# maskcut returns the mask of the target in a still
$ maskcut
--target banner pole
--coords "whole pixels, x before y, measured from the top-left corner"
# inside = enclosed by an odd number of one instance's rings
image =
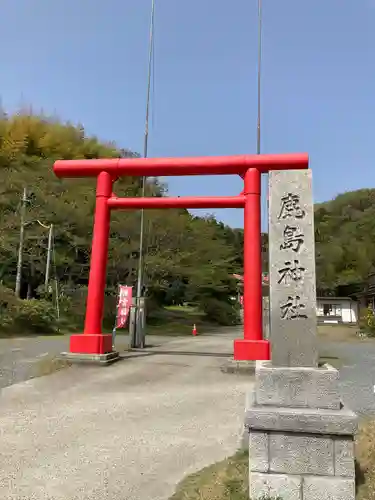
[[[117,286],[116,305],[116,309],[115,318],[114,327],[112,331],[112,349],[114,352],[115,348],[115,341],[117,326],[118,314],[119,296],[119,292],[120,288],[118,284]]]

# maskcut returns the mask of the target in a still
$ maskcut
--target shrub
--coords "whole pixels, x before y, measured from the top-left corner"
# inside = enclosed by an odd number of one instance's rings
[[[110,293],[106,293],[104,297],[103,312],[103,327],[107,329],[112,329],[114,325],[116,316],[117,298],[118,298],[117,294],[117,290]]]
[[[370,308],[364,308],[360,310],[360,314],[359,323],[360,329],[365,332],[370,336],[375,336],[375,318],[373,310],[369,307]]]
[[[29,300],[21,300],[15,297],[13,290],[0,285],[0,327],[2,331],[9,334],[30,333],[54,333],[57,329],[57,319],[55,310],[52,304],[45,300],[39,300],[35,299]]]
[[[72,324],[76,324],[82,326],[84,319],[86,303],[87,291],[87,287],[81,286],[73,286],[71,287],[62,287],[60,293],[60,305],[63,316]]]
[[[220,325],[225,326],[229,326],[239,324],[240,320],[238,307],[235,305],[213,298],[207,298],[203,300],[201,305],[204,312],[209,320],[215,322]]]
[[[44,300],[30,299],[32,300],[18,300],[14,312],[14,326],[16,333],[24,331],[28,331],[34,333],[54,333],[57,329],[57,319],[56,312],[52,304]]]
[[[14,294],[14,291],[10,289],[0,285],[0,327],[2,331],[7,331],[12,328],[14,319],[14,312],[18,301]]]
[[[75,286],[73,284],[70,288],[66,287],[61,289],[60,302],[60,310],[62,319],[61,324],[68,327],[71,331],[72,328],[81,331],[84,323],[87,299],[87,287],[79,285]],[[112,289],[107,289],[104,296],[103,311],[103,328],[108,329],[113,329],[116,314],[117,292],[117,288]]]

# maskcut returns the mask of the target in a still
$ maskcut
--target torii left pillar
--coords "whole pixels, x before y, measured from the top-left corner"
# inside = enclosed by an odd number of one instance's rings
[[[70,339],[70,352],[89,355],[96,354],[108,359],[108,353],[112,353],[112,335],[102,334],[102,323],[104,303],[104,293],[106,281],[106,273],[108,248],[110,229],[110,209],[108,203],[109,198],[111,197],[113,181],[111,175],[107,172],[103,171],[97,176],[96,200],[90,269],[85,321],[84,330],[84,334],[72,335]]]
[[[225,157],[134,159],[69,160],[55,162],[54,169],[55,174],[60,177],[97,177],[95,214],[84,334],[71,335],[69,356],[74,358],[108,362],[116,358],[119,354],[112,352],[112,335],[102,334],[102,323],[111,210],[117,209],[208,208],[244,208],[244,337],[234,341],[234,360],[268,360],[270,356],[270,348],[268,340],[263,340],[262,309],[261,219],[261,174],[273,170],[308,169],[308,154],[287,154],[285,155],[246,155]],[[244,190],[239,196],[215,197],[186,197],[118,198],[112,192],[114,180],[122,176],[183,176],[185,175],[240,175],[244,181]]]

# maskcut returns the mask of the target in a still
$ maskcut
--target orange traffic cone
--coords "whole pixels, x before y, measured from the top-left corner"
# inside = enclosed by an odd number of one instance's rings
[[[197,335],[197,331],[196,326],[194,323],[192,332],[193,336],[196,336]]]

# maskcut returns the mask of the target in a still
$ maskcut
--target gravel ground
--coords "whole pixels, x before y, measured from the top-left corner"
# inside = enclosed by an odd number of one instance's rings
[[[38,362],[44,358],[57,356],[61,351],[66,351],[69,343],[68,337],[43,337],[0,339],[0,389],[13,384],[26,380],[35,376]]]
[[[11,338],[0,338],[0,389],[16,383],[24,381],[37,376],[38,372],[38,364],[46,358],[50,359],[69,349],[69,336],[41,336],[39,337]],[[116,347],[120,352],[124,350],[128,340],[127,336],[119,335],[116,340]],[[171,340],[171,337],[152,336],[148,338],[150,343],[160,345]]]
[[[153,347],[132,355],[133,359],[126,359],[108,368],[75,366],[49,376],[17,383],[33,376],[33,367],[44,357],[56,355],[68,348],[68,337],[12,339],[0,339],[1,392],[0,429],[2,444],[0,451],[0,498],[6,500],[35,499],[68,500],[120,500],[167,499],[184,476],[233,453],[239,444],[245,395],[253,383],[247,376],[221,374],[220,366],[231,353],[237,332],[228,333],[193,338],[149,337]],[[321,354],[340,358],[342,365],[340,372],[342,396],[345,404],[362,415],[375,413],[375,341],[343,342],[323,341],[321,345]]]
[[[220,367],[231,354],[236,333],[231,334],[171,339],[162,347],[148,349],[109,367],[75,366],[52,375],[12,385],[2,390],[0,409],[0,500],[166,500],[174,491],[177,483],[187,475],[232,454],[238,449],[242,432],[245,395],[252,385],[251,377],[221,373]]]
[[[341,342],[333,342],[323,341],[321,345],[321,352],[330,355],[339,357],[343,365],[340,370],[341,387],[344,403],[361,414],[371,414],[375,412],[375,341]],[[61,337],[45,337],[0,339],[0,390],[10,385],[27,380],[36,376],[38,369],[38,363],[45,358],[51,358],[68,349],[69,336]],[[175,340],[176,338],[165,336],[148,336],[148,342],[157,346],[163,345]],[[123,350],[127,341],[127,336],[118,336],[118,350]],[[227,330],[223,329],[224,335]]]
[[[341,360],[342,364],[340,371],[340,380],[342,399],[345,404],[360,415],[371,415],[375,413],[375,341],[364,340],[356,342],[324,342],[321,346],[321,352],[336,356]]]
[[[69,350],[69,335],[64,336],[46,336],[18,338],[0,338],[0,389],[16,383],[28,380],[38,375],[39,371],[38,366],[45,358],[51,359],[57,356],[62,352]],[[160,346],[175,340],[173,336],[151,335],[146,337],[146,344],[151,345]],[[116,338],[116,349],[121,353],[127,348],[128,342],[128,336],[120,334]],[[220,328],[217,333],[223,334],[230,333],[234,329]],[[236,334],[239,338],[243,335],[240,329],[236,329]]]

